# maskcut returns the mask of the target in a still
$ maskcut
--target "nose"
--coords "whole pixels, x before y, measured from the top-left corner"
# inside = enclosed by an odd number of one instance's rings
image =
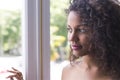
[[[79,40],[78,34],[74,32],[70,33],[68,33],[68,40],[71,41],[75,41],[75,42]]]

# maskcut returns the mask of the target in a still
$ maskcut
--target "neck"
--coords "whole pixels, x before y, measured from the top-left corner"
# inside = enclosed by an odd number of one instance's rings
[[[94,66],[95,66],[95,65],[89,55],[85,55],[85,56],[80,57],[73,62],[76,64],[80,64],[80,66],[82,66],[87,69],[89,70],[90,69]]]
[[[112,80],[110,77],[102,76],[99,74],[97,65],[95,64],[89,55],[88,55],[81,57],[81,61],[84,65],[85,63],[87,67],[86,67],[89,72],[90,70],[93,74],[95,72],[96,75],[97,73],[96,78],[96,80]]]
[[[89,65],[93,65],[93,62],[90,56],[88,55],[83,56],[81,57],[81,61]]]
[[[90,55],[86,55],[81,57],[80,57],[74,61],[76,62],[74,63],[83,63],[89,65],[89,66],[93,64],[93,63],[90,57],[88,56]]]

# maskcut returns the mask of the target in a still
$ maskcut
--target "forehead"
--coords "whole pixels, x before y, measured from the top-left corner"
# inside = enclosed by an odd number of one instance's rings
[[[73,11],[70,11],[69,16],[68,14],[67,25],[68,26],[76,28],[79,27],[84,28],[82,27],[87,28],[91,28],[92,29],[88,24],[88,22],[84,20],[84,18],[80,16],[77,12]]]
[[[84,21],[81,21],[80,15],[76,12],[75,11],[71,11],[68,16],[67,25],[68,26],[76,28],[79,27],[86,27],[86,25],[82,22]]]
[[[80,22],[80,17],[75,11],[71,11],[68,16],[68,21],[67,19],[68,23],[71,22],[69,23],[74,22]]]
[[[67,25],[75,25],[73,26],[78,25],[79,25],[92,28],[92,23],[93,25],[92,19],[89,18],[81,15],[82,14],[75,12],[77,11],[70,11],[70,12],[67,19]]]

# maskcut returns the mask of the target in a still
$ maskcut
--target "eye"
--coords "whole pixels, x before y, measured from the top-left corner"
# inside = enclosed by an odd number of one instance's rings
[[[87,30],[85,29],[78,29],[78,32],[83,33],[87,32]]]
[[[72,28],[69,28],[68,26],[67,31],[71,33],[72,32]]]

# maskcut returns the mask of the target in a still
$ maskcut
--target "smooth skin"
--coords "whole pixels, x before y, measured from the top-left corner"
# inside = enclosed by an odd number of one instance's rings
[[[90,37],[92,33],[92,30],[88,27],[83,25],[80,18],[76,12],[72,11],[71,11],[68,16],[67,22],[68,36],[68,40],[70,44],[70,46],[74,55],[78,57],[80,56],[81,57],[80,59],[76,61],[71,64],[70,64],[65,67],[64,68],[62,74],[62,80],[112,80],[108,77],[103,76],[99,76],[98,72],[98,68],[92,61],[87,52],[90,48]]]

